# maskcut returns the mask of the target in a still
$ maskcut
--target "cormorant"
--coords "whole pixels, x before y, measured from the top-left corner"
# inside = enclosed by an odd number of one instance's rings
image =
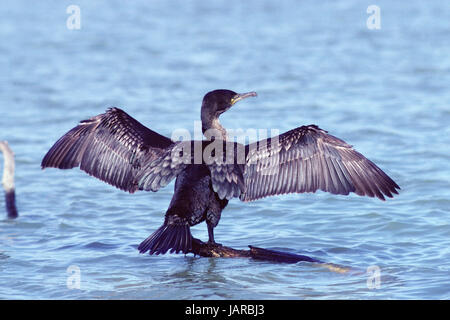
[[[176,178],[173,198],[166,213],[163,225],[138,246],[140,253],[161,254],[168,252],[191,252],[193,239],[189,227],[206,220],[210,245],[216,245],[213,231],[230,199],[236,197],[245,202],[279,194],[313,192],[320,190],[337,194],[347,195],[351,192],[385,200],[384,196],[391,197],[401,188],[377,166],[342,140],[329,134],[315,125],[302,126],[275,137],[246,145],[226,140],[226,131],[219,122],[219,116],[243,98],[256,96],[255,92],[238,94],[230,90],[214,90],[204,96],[201,109],[202,130],[207,139],[200,141],[174,141],[147,128],[119,108],[110,108],[104,113],[83,121],[60,138],[42,159],[42,168],[51,167],[67,169],[79,166],[87,173],[122,190],[132,193],[138,190],[157,191]]]

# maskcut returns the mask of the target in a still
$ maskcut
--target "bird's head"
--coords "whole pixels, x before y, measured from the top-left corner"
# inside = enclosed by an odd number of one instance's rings
[[[223,89],[220,89],[209,92],[204,96],[202,104],[201,113],[202,123],[210,125],[213,121],[217,120],[220,115],[226,111],[232,106],[239,101],[248,97],[253,97],[257,95],[256,92],[249,92],[240,94],[230,90]]]

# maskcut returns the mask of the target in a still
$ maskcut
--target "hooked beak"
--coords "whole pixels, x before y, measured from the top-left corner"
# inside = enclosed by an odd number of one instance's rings
[[[233,105],[237,102],[243,99],[250,97],[256,97],[257,95],[257,93],[252,91],[253,92],[249,92],[240,94],[236,94],[231,100],[231,105]]]

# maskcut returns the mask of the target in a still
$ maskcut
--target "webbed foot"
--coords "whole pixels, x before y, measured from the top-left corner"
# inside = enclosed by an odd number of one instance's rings
[[[209,240],[206,242],[207,246],[214,247],[222,247],[222,244],[220,243],[218,243],[214,241]]]

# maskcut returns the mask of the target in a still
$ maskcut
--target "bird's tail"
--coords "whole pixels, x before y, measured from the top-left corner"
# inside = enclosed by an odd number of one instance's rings
[[[192,237],[189,225],[187,222],[183,223],[167,223],[167,220],[163,225],[139,245],[138,250],[142,253],[149,251],[149,254],[165,254],[170,248],[170,253],[177,253],[181,252],[186,253],[190,252],[192,248]]]

